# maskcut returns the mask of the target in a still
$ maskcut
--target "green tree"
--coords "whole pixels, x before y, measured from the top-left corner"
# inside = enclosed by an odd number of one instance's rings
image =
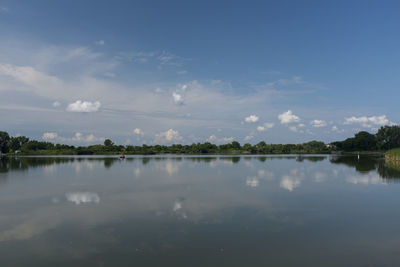
[[[235,141],[234,140],[231,144],[233,149],[238,150],[240,150],[241,146],[239,142]]]
[[[112,146],[115,144],[109,139],[105,139],[104,144],[106,146]]]
[[[383,150],[388,150],[394,148],[400,147],[400,126],[394,125],[396,126],[387,126],[381,127],[378,131],[376,135],[377,143],[377,148]]]
[[[9,142],[11,150],[12,151],[20,150],[23,145],[28,142],[29,142],[29,138],[24,136],[19,136],[17,137],[11,137]]]
[[[7,153],[9,150],[9,145],[10,137],[8,133],[3,131],[0,131],[0,152],[5,153]]]
[[[366,151],[371,151],[376,150],[376,146],[377,142],[376,140],[376,136],[365,131],[360,131],[362,132],[357,133],[354,138],[354,146],[355,150]]]

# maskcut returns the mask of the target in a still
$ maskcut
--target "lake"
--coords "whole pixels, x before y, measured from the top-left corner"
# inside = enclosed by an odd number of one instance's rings
[[[134,156],[121,160],[111,157],[36,157],[4,158],[0,160],[0,266],[275,266],[400,266],[400,183],[400,171],[387,166],[381,158],[322,155],[278,155],[274,156]]]

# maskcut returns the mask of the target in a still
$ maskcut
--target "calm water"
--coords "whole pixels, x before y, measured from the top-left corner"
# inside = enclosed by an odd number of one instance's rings
[[[381,159],[325,156],[211,157],[134,157],[123,160],[97,157],[83,158],[25,158],[0,160],[0,266],[400,266],[400,183],[400,171],[388,168]]]

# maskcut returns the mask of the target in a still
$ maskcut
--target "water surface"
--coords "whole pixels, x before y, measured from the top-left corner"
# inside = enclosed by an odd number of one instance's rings
[[[245,156],[239,157],[217,156],[199,157],[183,156],[128,157],[124,160],[100,157],[37,157],[0,159],[0,266],[378,266],[400,266],[400,184],[396,183],[400,177],[400,171],[386,166],[382,159],[365,157],[303,156]]]

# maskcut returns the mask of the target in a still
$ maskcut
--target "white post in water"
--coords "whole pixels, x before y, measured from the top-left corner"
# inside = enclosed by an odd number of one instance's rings
[[[360,158],[360,154],[358,152],[358,161]]]

